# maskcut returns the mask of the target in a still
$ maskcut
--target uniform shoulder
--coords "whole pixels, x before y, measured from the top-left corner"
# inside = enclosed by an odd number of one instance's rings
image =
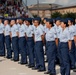
[[[10,25],[5,26],[8,28],[10,28]]]
[[[16,23],[14,26],[14,27],[18,27]]]
[[[1,22],[1,26],[4,26],[3,22],[2,24]]]

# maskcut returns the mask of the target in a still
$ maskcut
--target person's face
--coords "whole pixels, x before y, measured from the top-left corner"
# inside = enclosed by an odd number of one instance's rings
[[[21,20],[19,20],[19,24],[22,24],[24,22]]]
[[[69,26],[73,24],[72,23],[69,19],[68,21],[68,24]]]
[[[30,25],[31,24],[27,21],[26,20],[26,25]]]
[[[36,19],[34,22],[34,26],[38,26],[39,24],[39,23]]]
[[[15,23],[15,20],[11,20],[10,24],[11,24],[12,27]]]
[[[51,27],[51,24],[48,22],[46,22],[46,27],[49,28]]]
[[[46,20],[44,18],[44,24],[46,24]]]
[[[19,23],[19,20],[17,18],[16,23]]]
[[[8,24],[8,20],[5,20],[4,23],[4,25],[7,25]]]
[[[2,20],[0,18],[0,23],[2,23]]]
[[[65,26],[64,22],[61,22],[61,28],[64,28]]]
[[[61,24],[60,20],[57,20],[56,23],[57,27],[58,26]]]
[[[22,22],[26,25],[26,21]]]

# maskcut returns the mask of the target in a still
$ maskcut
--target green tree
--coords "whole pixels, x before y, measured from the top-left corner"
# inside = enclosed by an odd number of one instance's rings
[[[76,13],[71,13],[73,12],[69,13],[70,12],[63,14],[62,17],[65,18],[76,18]]]
[[[63,17],[61,16],[63,15],[59,12],[55,12],[51,14],[51,18]]]
[[[35,18],[39,16],[38,15],[33,14],[34,19]]]

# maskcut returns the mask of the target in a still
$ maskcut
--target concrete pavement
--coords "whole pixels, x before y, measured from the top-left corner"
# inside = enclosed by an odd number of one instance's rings
[[[45,75],[44,72],[37,72],[37,70],[32,70],[29,68],[27,66],[18,64],[18,62],[14,62],[9,59],[3,58],[5,57],[0,57],[0,75]],[[57,75],[60,75],[60,70],[59,66],[56,66]],[[76,75],[76,73],[72,71],[71,70],[71,75]],[[46,65],[47,67],[47,62]]]

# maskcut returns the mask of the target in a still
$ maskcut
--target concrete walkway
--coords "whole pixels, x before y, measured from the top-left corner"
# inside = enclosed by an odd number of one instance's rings
[[[18,64],[18,62],[14,62],[9,59],[3,58],[5,57],[0,57],[0,75],[45,75],[44,72],[37,72],[37,70],[32,70],[29,68],[27,66]],[[59,66],[56,66],[57,75],[60,75],[60,70]],[[76,72],[75,74],[72,70],[71,72],[71,75],[76,75]],[[47,67],[47,64],[46,65]]]

